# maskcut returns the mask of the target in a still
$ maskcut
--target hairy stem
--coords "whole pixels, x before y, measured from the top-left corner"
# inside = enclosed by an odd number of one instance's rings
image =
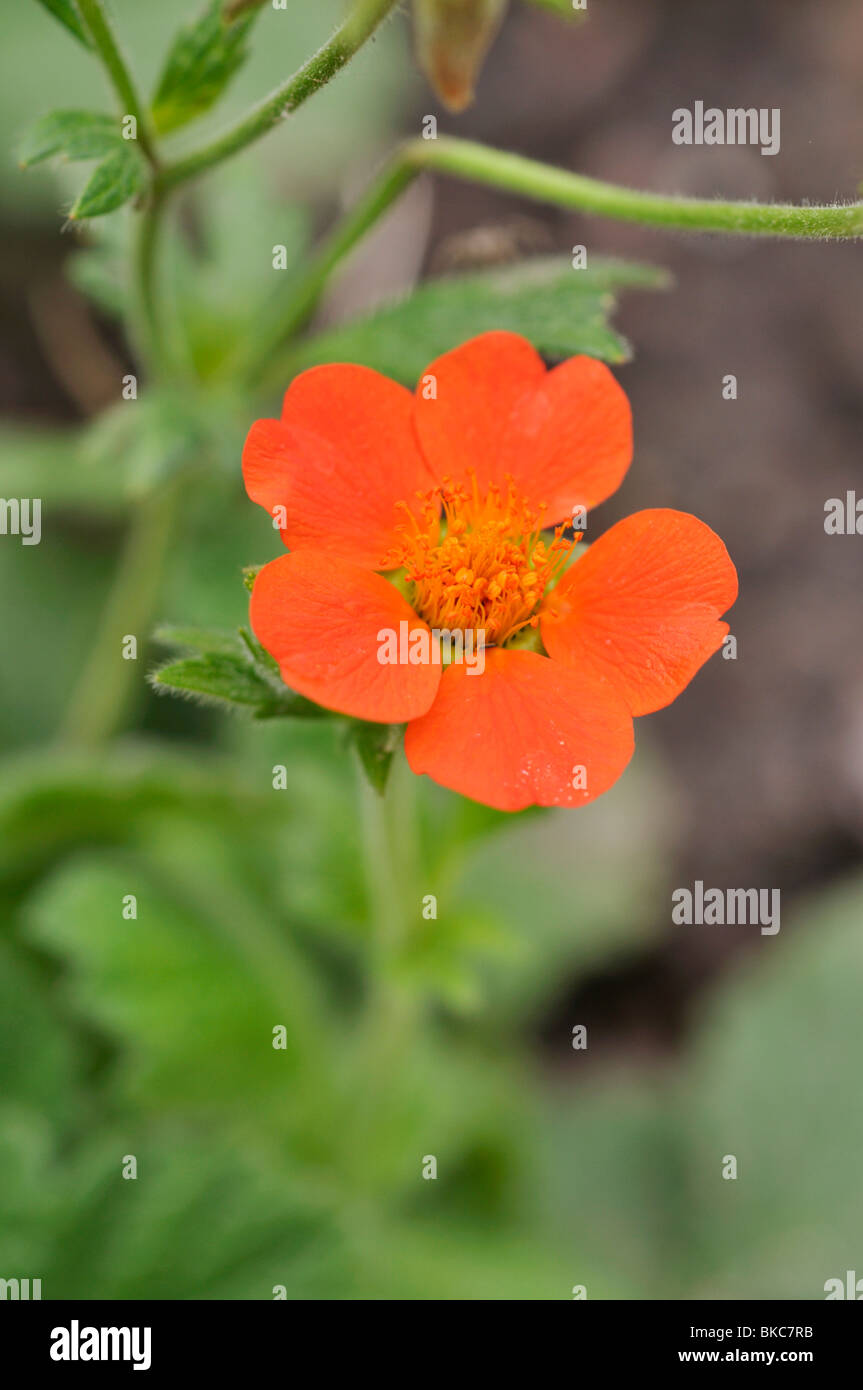
[[[78,8],[85,26],[102,61],[119,99],[124,115],[135,116],[139,144],[150,163],[155,166],[157,160],[146,107],[139,98],[131,72],[123,56],[101,0],[78,0]]]
[[[851,238],[863,235],[863,203],[816,205],[769,204],[669,196],[633,190],[544,164],[535,160],[457,138],[445,137],[432,141],[413,139],[399,156],[415,168],[426,168],[504,189],[530,198],[614,219],[674,228],[738,234],[800,238]]]
[[[160,188],[167,190],[179,185],[229,158],[268,132],[285,116],[291,113],[338,72],[370,37],[396,5],[399,0],[356,0],[347,17],[328,42],[295,73],[236,123],[211,142],[162,170],[159,177]]]

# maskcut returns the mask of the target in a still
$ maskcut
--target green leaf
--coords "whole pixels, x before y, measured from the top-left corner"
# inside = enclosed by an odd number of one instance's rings
[[[83,44],[88,48],[92,47],[89,36],[85,29],[81,20],[74,0],[38,0],[41,4]]]
[[[19,144],[18,159],[21,167],[26,168],[59,154],[70,160],[83,160],[102,157],[116,150],[122,139],[119,122],[116,117],[106,113],[82,110],[56,110],[41,118],[25,135]]]
[[[358,753],[361,763],[371,785],[378,793],[383,794],[387,784],[394,754],[398,745],[403,726],[399,725],[358,722],[351,728],[351,737]]]
[[[108,155],[95,169],[89,181],[71,209],[69,217],[76,221],[109,213],[133,198],[144,187],[144,165],[135,141],[124,141],[118,149]]]
[[[216,103],[247,56],[246,38],[256,14],[244,14],[232,22],[225,22],[222,16],[222,0],[211,0],[202,14],[194,23],[182,27],[169,52],[153,99],[152,113],[157,132],[166,134],[201,116]]]
[[[30,932],[43,949],[67,963],[61,990],[70,1015],[96,1026],[117,1053],[117,1090],[159,1110],[189,1103],[247,1105],[252,1095],[267,1095],[276,1103],[300,1065],[316,1075],[327,1052],[317,1014],[317,986],[290,936],[275,923],[266,908],[267,886],[244,881],[241,850],[235,863],[221,834],[197,827],[183,814],[167,817],[152,831],[146,853],[90,853],[73,857],[39,887],[25,910]],[[123,918],[123,904],[130,893],[136,898],[136,918]],[[273,1026],[285,1027],[284,1048],[273,1047]]]
[[[170,663],[154,673],[151,679],[154,686],[195,695],[217,703],[251,707],[255,712],[268,711],[275,699],[267,682],[255,672],[253,667],[241,657],[224,653],[211,653]]]
[[[88,1112],[86,1138],[72,1146],[52,1134],[45,1117],[6,1106],[0,1112],[0,1265],[5,1270],[36,1270],[53,1297],[190,1299],[271,1299],[275,1284],[285,1285],[289,1298],[326,1297],[343,1267],[350,1268],[348,1248],[313,1183],[303,1177],[292,1160],[277,1160],[206,1125],[175,1121],[142,1128],[138,1114],[108,1121],[96,1129]],[[140,1181],[119,1180],[119,1156],[126,1153],[133,1133]]]
[[[629,360],[629,345],[607,323],[618,290],[628,287],[655,289],[668,284],[663,270],[631,263],[598,260],[589,268],[577,271],[558,257],[529,260],[513,268],[442,278],[425,284],[403,301],[383,308],[366,317],[326,331],[300,344],[296,350],[302,366],[340,360],[362,363],[405,382],[414,383],[430,360],[470,337],[488,330],[502,329],[523,334],[547,357],[565,357],[581,352],[613,363]]]
[[[257,719],[294,716],[307,717],[323,716],[324,711],[271,676],[272,666],[261,649],[259,656],[252,640],[245,635],[241,640],[223,633],[190,629],[161,628],[156,636],[167,644],[190,648],[197,653],[169,663],[151,674],[150,683],[156,688],[196,697],[207,703],[250,710]]]

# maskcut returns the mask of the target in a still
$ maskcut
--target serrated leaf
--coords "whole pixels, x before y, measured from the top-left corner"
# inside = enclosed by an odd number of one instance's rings
[[[92,47],[91,41],[84,27],[75,4],[73,0],[39,0],[45,9],[50,13],[71,33],[83,44],[88,48]]]
[[[210,652],[170,663],[153,674],[151,683],[219,702],[249,707],[257,710],[270,704],[272,693],[266,681],[256,673],[252,665],[239,656],[225,652]]]
[[[18,159],[21,167],[29,167],[55,155],[61,155],[70,160],[81,160],[101,158],[117,148],[122,138],[118,119],[107,113],[81,110],[56,110],[42,117],[24,136],[19,144]]]
[[[73,206],[69,215],[72,220],[81,220],[110,213],[134,197],[144,187],[144,167],[142,158],[134,141],[124,141],[117,150],[109,154],[96,168],[87,184]]]
[[[662,270],[625,262],[597,261],[590,269],[576,270],[558,257],[530,260],[514,268],[442,278],[425,284],[409,297],[361,319],[324,332],[300,344],[296,350],[301,366],[341,360],[361,363],[412,385],[430,360],[468,338],[489,330],[508,330],[523,335],[548,357],[565,357],[581,352],[613,363],[628,360],[630,352],[627,342],[609,325],[608,317],[615,304],[615,291],[629,286],[656,289],[668,282]]]
[[[215,104],[247,56],[246,37],[257,14],[244,14],[230,23],[223,20],[221,0],[211,0],[202,15],[194,22],[180,30],[167,57],[152,104],[152,115],[157,132],[166,134],[199,117]]]
[[[262,719],[280,716],[315,716],[323,713],[318,707],[286,688],[279,689],[241,655],[224,651],[212,651],[172,662],[153,673],[150,679],[153,686],[191,695],[209,702],[251,710],[256,718]]]
[[[323,716],[327,712],[282,684],[277,663],[243,627],[233,633],[222,630],[163,625],[155,633],[156,640],[195,654],[170,663],[153,674],[150,682],[157,688],[162,686],[209,701],[252,709],[256,718],[303,716]]]

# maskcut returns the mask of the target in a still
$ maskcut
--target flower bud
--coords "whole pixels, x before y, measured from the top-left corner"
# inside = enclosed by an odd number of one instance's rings
[[[473,99],[475,82],[483,61],[500,25],[508,0],[415,0],[415,25],[418,60],[435,91],[450,111],[462,111]]]

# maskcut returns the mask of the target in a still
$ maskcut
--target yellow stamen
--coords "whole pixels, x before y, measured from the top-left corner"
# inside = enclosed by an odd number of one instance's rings
[[[540,539],[543,505],[534,511],[517,492],[512,479],[507,476],[505,493],[494,484],[481,496],[475,473],[471,472],[468,487],[447,481],[422,498],[423,506],[418,517],[402,502],[406,520],[399,528],[402,540],[381,565],[387,569],[403,568],[411,588],[415,610],[430,626],[442,629],[484,631],[486,645],[501,645],[526,625],[536,626],[538,610],[547,587],[556,578],[581,534],[565,538],[566,525],[557,526],[550,542]]]

